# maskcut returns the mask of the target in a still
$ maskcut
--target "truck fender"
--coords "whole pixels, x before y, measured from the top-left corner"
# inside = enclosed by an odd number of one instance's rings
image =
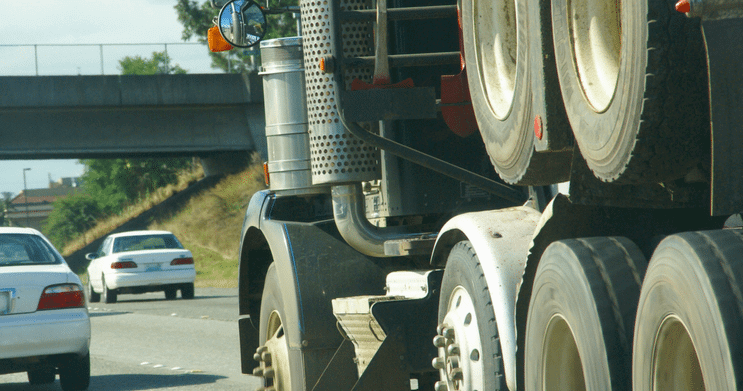
[[[478,256],[490,294],[500,340],[506,381],[509,389],[515,390],[517,369],[516,357],[517,347],[516,322],[516,302],[526,265],[527,257],[533,236],[541,215],[538,210],[524,206],[462,214],[451,219],[442,227],[435,244],[431,262],[435,266],[444,266],[451,248],[460,241],[469,240]]]

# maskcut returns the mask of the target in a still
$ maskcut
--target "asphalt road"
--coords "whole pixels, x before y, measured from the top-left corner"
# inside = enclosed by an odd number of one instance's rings
[[[237,322],[237,289],[197,288],[195,300],[183,300],[165,301],[163,292],[138,295],[119,295],[119,302],[114,304],[90,303],[92,335],[91,346],[91,390],[131,391],[138,390],[200,390],[211,391],[234,390],[253,390],[261,385],[256,377],[240,374],[239,345]],[[0,391],[31,390],[61,390],[58,379],[51,385],[33,387],[28,385],[25,373],[0,376]]]

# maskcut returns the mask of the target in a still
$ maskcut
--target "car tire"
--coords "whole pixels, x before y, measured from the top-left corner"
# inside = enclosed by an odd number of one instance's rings
[[[56,375],[56,371],[54,367],[50,366],[40,366],[35,368],[28,371],[27,374],[30,385],[35,385],[48,384],[54,382]]]
[[[467,75],[473,107],[482,138],[493,166],[502,179],[508,183],[526,185],[535,185],[555,183],[567,180],[569,175],[571,153],[556,154],[537,154],[534,147],[535,135],[533,128],[532,94],[530,86],[530,67],[526,3],[513,0],[499,0],[492,2],[465,0],[460,2],[462,11],[464,54],[467,66]]]
[[[91,280],[89,276],[88,278],[85,287],[85,292],[89,302],[91,303],[98,302],[102,299],[101,298],[100,294],[95,292],[92,286]]]
[[[739,331],[743,329],[743,302],[741,294],[743,287],[743,261],[740,256],[743,251],[743,230],[718,230],[713,231],[687,232],[669,236],[660,243],[653,254],[644,281],[637,312],[634,341],[632,377],[634,390],[740,390],[743,364],[743,342]]]
[[[63,391],[74,391],[85,390],[88,388],[90,381],[90,356],[88,351],[84,356],[75,355],[64,361],[59,366],[60,383]]]
[[[177,296],[177,290],[176,288],[168,287],[169,288],[165,288],[164,292],[166,301],[167,300],[175,300]]]
[[[106,303],[116,303],[117,301],[117,294],[116,290],[112,290],[107,287],[104,276],[103,275],[101,280],[102,284],[102,289],[101,300]]]
[[[285,297],[280,285],[276,266],[273,262],[269,267],[266,275],[264,289],[262,295],[259,323],[259,340],[260,346],[257,351],[260,361],[260,366],[254,370],[254,376],[261,376],[261,380],[264,387],[272,387],[277,390],[293,390],[296,384],[299,390],[305,382],[302,368],[305,364],[301,362],[301,355],[291,354],[297,350],[289,350],[286,322],[287,318],[285,308],[295,299],[290,297]],[[267,368],[271,368],[271,375],[266,374]],[[264,360],[267,352],[270,361]]]
[[[525,337],[524,387],[528,390],[627,390],[631,388],[630,374],[635,310],[639,297],[643,274],[647,263],[643,254],[633,242],[623,237],[594,237],[553,242],[544,252],[537,268],[530,300]]]
[[[438,347],[438,357],[433,361],[434,368],[439,369],[440,380],[439,387],[445,384],[449,390],[507,390],[499,336],[490,294],[478,256],[469,241],[461,241],[454,246],[449,254],[442,281],[438,315],[438,335],[434,340],[434,345]],[[446,341],[446,346],[437,345],[437,341]],[[462,353],[457,353],[450,350],[454,346]],[[458,372],[463,375],[463,379],[457,379]],[[457,365],[453,366],[449,363],[457,361]]]
[[[195,284],[191,283],[181,288],[181,297],[184,299],[193,299],[195,295],[195,290],[194,285]]]
[[[665,0],[603,2],[599,0],[556,0],[551,3],[555,56],[564,105],[581,154],[596,177],[606,182],[619,181],[626,183],[656,183],[683,177],[690,169],[703,162],[709,146],[709,129],[707,76],[703,42],[698,20],[692,20],[673,9],[673,3]]]

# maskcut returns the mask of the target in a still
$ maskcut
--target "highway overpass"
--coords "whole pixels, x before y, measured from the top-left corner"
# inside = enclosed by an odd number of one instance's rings
[[[235,156],[248,151],[256,150],[266,155],[262,80],[256,75],[222,74],[186,74],[182,75],[114,76],[52,76],[0,77],[0,160],[164,156],[171,155],[198,156],[216,161],[225,160],[221,156]]]

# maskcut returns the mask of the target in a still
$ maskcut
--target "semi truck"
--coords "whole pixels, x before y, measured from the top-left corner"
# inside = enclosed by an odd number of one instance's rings
[[[224,6],[217,22],[222,38],[237,48],[260,43],[269,159],[265,166],[270,188],[251,197],[241,232],[239,267],[239,326],[242,372],[261,377],[264,390],[743,390],[743,233],[733,222],[743,206],[743,140],[739,133],[743,119],[743,3],[739,0],[613,0],[300,0],[300,36],[260,41],[267,30],[266,13],[288,11],[265,8],[246,0],[233,0]]]

